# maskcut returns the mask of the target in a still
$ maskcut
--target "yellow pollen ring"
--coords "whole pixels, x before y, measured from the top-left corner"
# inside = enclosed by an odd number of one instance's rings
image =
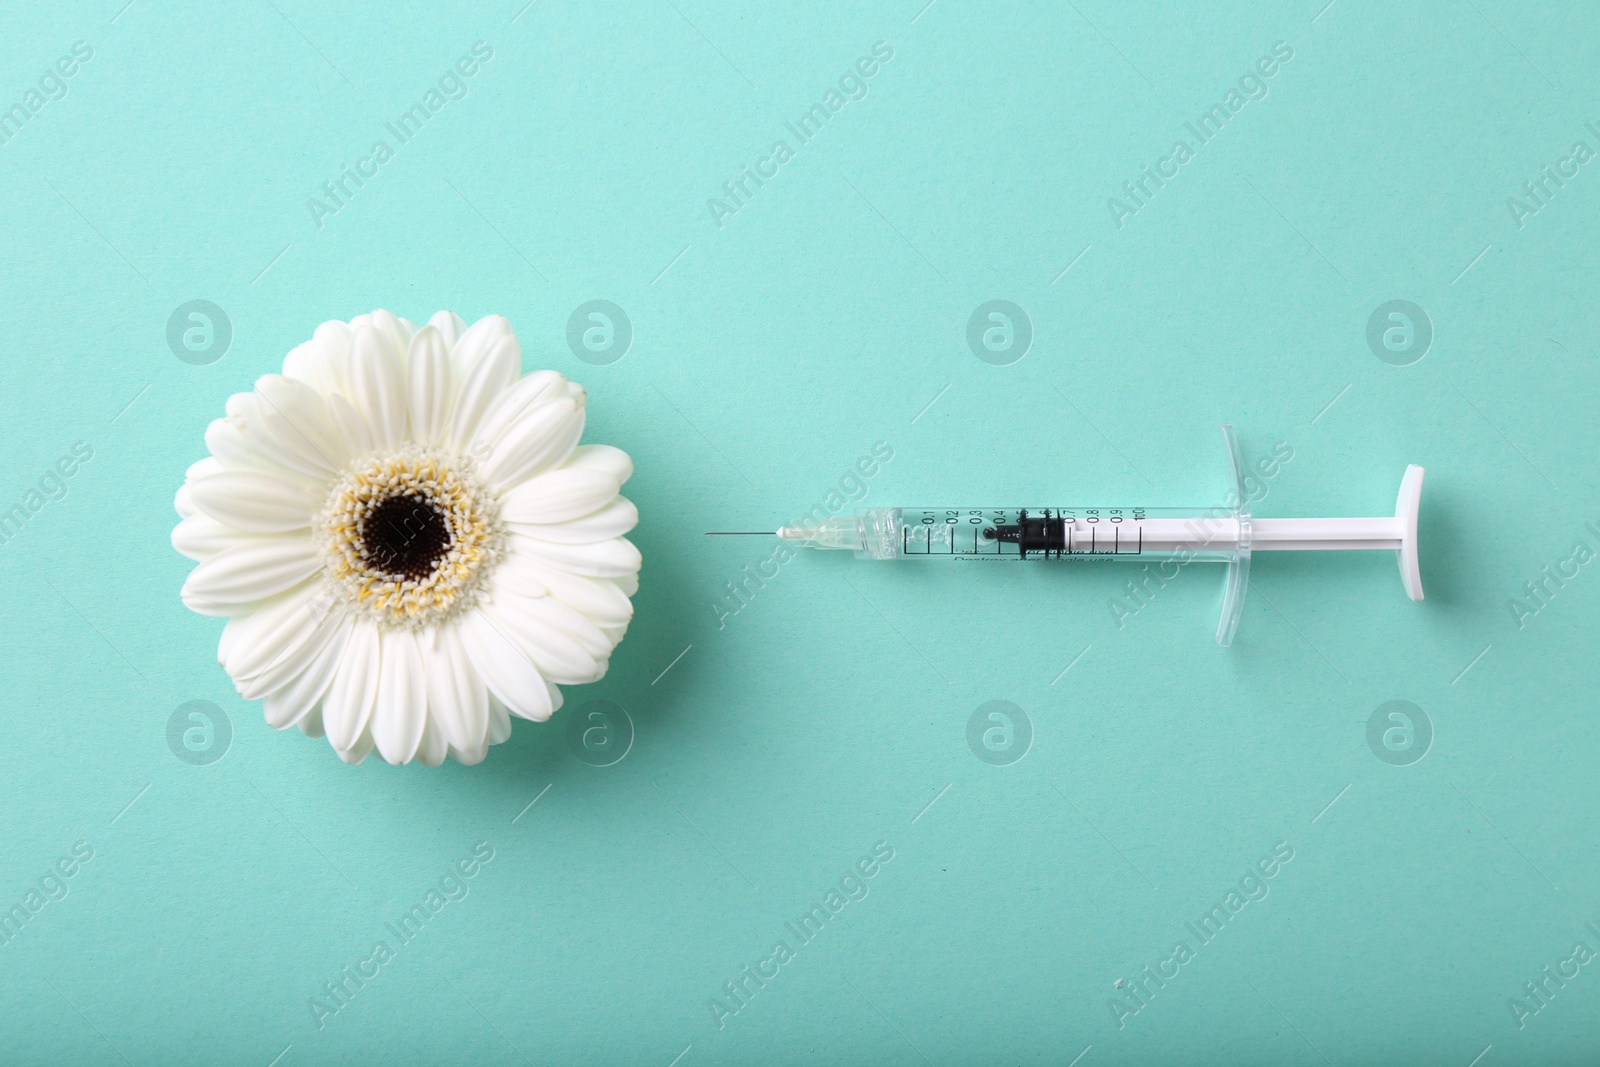
[[[476,601],[484,577],[498,557],[502,533],[493,499],[472,480],[469,462],[411,444],[396,452],[363,460],[349,467],[332,489],[315,524],[326,562],[324,578],[334,602],[383,626],[424,627],[438,623],[465,604]],[[400,496],[420,497],[441,517],[449,533],[442,552],[421,579],[383,572],[363,538],[364,521],[384,502]]]

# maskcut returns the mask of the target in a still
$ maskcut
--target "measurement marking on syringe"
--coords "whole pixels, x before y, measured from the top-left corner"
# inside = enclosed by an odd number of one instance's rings
[[[941,522],[938,511],[921,511],[921,522],[898,524],[901,531],[901,549],[897,556],[938,555],[1024,559],[1055,559],[1081,557],[1143,555],[1143,531],[1148,522],[1142,508],[1133,509],[1131,518],[1121,509],[1094,509],[1046,508],[1035,518],[1029,509],[996,509],[986,522],[978,509],[961,516],[970,519],[970,525],[956,518],[962,513],[951,508]],[[1108,521],[1113,534],[1111,544],[1103,548],[1098,534]],[[1131,526],[1136,533],[1131,547],[1123,548],[1121,533]],[[961,545],[962,529],[968,530],[969,544]],[[921,550],[912,550],[913,532]],[[1158,530],[1156,543],[1167,544]],[[934,545],[943,542],[944,551],[936,551]]]

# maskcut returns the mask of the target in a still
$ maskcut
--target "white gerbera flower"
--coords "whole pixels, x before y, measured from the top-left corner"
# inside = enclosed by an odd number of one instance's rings
[[[605,445],[577,446],[585,422],[585,392],[554,370],[521,375],[521,349],[506,319],[490,315],[469,328],[452,312],[439,312],[422,328],[382,310],[345,322],[326,322],[285,358],[283,374],[262,376],[252,392],[233,395],[205,435],[210,457],[193,464],[176,496],[175,549],[199,563],[183,586],[182,599],[194,612],[227,617],[218,658],[245,699],[263,699],[267,723],[327,738],[343,760],[355,764],[375,748],[390,763],[476,762],[511,733],[509,715],[543,722],[563,702],[558,685],[598,681],[630,620],[641,555],[623,535],[636,525],[637,509],[617,492],[633,470],[626,453]]]

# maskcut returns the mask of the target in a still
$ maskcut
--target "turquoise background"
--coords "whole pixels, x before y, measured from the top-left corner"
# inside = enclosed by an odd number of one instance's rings
[[[0,148],[3,508],[19,501],[76,441],[94,455],[1,551],[5,783],[0,811],[0,908],[20,901],[80,841],[94,855],[0,952],[0,1048],[13,1064],[740,1063],[1567,1063],[1599,1054],[1600,965],[1586,966],[1520,1027],[1508,1000],[1600,933],[1595,663],[1600,567],[1589,563],[1520,626],[1509,602],[1600,533],[1596,279],[1600,162],[1589,162],[1519,227],[1506,201],[1600,127],[1600,37],[1586,5],[1548,2],[1117,4],[842,3],[194,3],[106,0],[0,14],[0,106],[19,100],[79,40],[94,56]],[[344,767],[325,742],[270,730],[215,663],[220,622],[184,610],[171,500],[211,418],[322,322],[380,307],[419,321],[440,308],[510,317],[532,368],[557,367],[590,390],[589,439],[631,452],[644,568],[634,625],[601,684],[575,689],[551,724],[524,724],[479,767]],[[867,481],[866,504],[1211,503],[1224,490],[1218,422],[1236,423],[1247,460],[1292,448],[1253,507],[1260,516],[1388,514],[1405,463],[1424,464],[1422,604],[1406,601],[1388,555],[1260,555],[1236,645],[1212,643],[1222,572],[1194,566],[1117,624],[1129,568],[1000,569],[874,564],[814,554],[788,561],[733,615],[720,597],[772,548],[701,531],[771,527],[811,507],[881,441],[894,455]],[[494,50],[466,87],[319,228],[307,204],[479,40]],[[1254,100],[1119,229],[1107,204],[1281,41],[1294,51]],[[720,228],[707,205],[880,40],[893,59]],[[455,900],[320,1028],[309,1004],[482,841],[494,854]],[[1034,335],[1020,362],[991,366],[967,348],[967,317],[990,298],[1021,305]],[[625,308],[634,338],[620,362],[590,366],[567,346],[567,317],[592,298]],[[620,763],[594,768],[567,745],[571,715],[598,698],[627,710],[636,738]],[[1368,348],[1367,318],[1387,300],[1415,301],[1434,327],[1425,357],[1397,367]],[[166,344],[168,316],[192,298],[218,303],[234,333],[222,359],[191,366]],[[968,750],[968,718],[989,700],[1013,701],[1033,727],[1025,759],[996,767]],[[1368,719],[1388,700],[1412,701],[1433,724],[1426,758],[1397,767],[1368,748]],[[187,700],[214,701],[232,726],[222,759],[197,767],[168,748],[167,720]],[[809,945],[786,930],[881,841],[894,855]],[[1208,946],[1186,931],[1281,841],[1294,855]],[[720,1028],[709,1002],[783,939],[795,955]],[[1183,939],[1196,956],[1120,1025],[1110,1005]]]

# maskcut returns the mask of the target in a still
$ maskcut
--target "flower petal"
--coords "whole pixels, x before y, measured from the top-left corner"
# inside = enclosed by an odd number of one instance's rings
[[[457,357],[452,379],[461,381],[461,388],[456,397],[452,417],[451,443],[458,452],[476,451],[491,444],[479,438],[480,423],[496,398],[511,386],[520,372],[521,360],[520,346],[514,336],[500,337],[484,356],[463,369],[462,361]]]
[[[375,450],[371,434],[366,422],[350,401],[341,394],[332,394],[328,399],[330,420],[339,434],[346,442],[352,457],[367,455]]]
[[[441,444],[448,432],[452,399],[449,348],[437,329],[430,325],[417,332],[412,339],[407,358],[408,407],[412,439],[426,447]]]
[[[402,350],[396,349],[393,334],[368,324],[356,331],[351,350],[350,398],[367,423],[374,445],[380,449],[397,448],[405,441],[407,428],[405,396],[406,392]]]
[[[493,576],[493,586],[496,591],[505,590],[513,594],[536,598],[550,595],[550,588],[543,580],[534,556],[508,553],[503,562],[497,566]]]
[[[481,421],[474,443],[480,446],[479,451],[490,450],[506,429],[522,415],[537,406],[568,396],[567,386],[571,384],[558,371],[540,370],[524,375],[495,399]]]
[[[352,332],[346,323],[336,320],[323,323],[317,327],[311,340],[296,347],[285,357],[283,375],[305,382],[324,396],[344,391]]]
[[[511,731],[509,708],[491,694],[489,700],[489,715],[488,742],[490,746],[502,743],[509,738]]]
[[[471,610],[463,615],[460,623],[463,648],[490,692],[514,715],[535,721],[547,720],[553,710],[545,680],[530,660],[503,630],[495,625],[481,610]]]
[[[320,596],[309,590],[307,595],[288,594],[249,616],[229,620],[228,629],[240,624],[240,633],[222,662],[243,699],[257,699],[288,684],[330,643],[344,643],[350,623],[345,615],[326,610]],[[284,610],[279,601],[287,601],[289,610]]]
[[[621,481],[610,472],[599,471],[588,465],[569,463],[561,467],[535,476],[506,491],[501,502],[501,516],[505,521],[532,524],[547,524],[563,522],[590,514],[609,502],[620,489]]]
[[[441,310],[430,317],[428,325],[432,326],[441,334],[448,348],[453,348],[456,344],[458,339],[467,329],[465,322],[453,311]]]
[[[217,658],[219,663],[224,665],[237,649],[239,643],[237,639],[241,630],[246,624],[245,620],[248,616],[236,616],[228,619],[224,626],[218,642]]]
[[[578,684],[596,680],[597,660],[573,636],[548,622],[548,614],[534,605],[549,605],[549,599],[531,600],[502,594],[491,603],[481,605],[479,611],[532,662],[539,674],[549,681]]]
[[[322,505],[325,494],[302,482],[292,482],[264,472],[237,469],[204,475],[188,482],[192,500],[202,513],[237,530],[258,533],[276,533],[307,528]]]
[[[197,562],[202,562],[227,548],[242,543],[248,536],[205,515],[194,514],[182,520],[173,530],[171,540],[174,548],[183,555]]]
[[[322,710],[322,703],[318,702],[297,723],[298,727],[306,736],[314,738],[322,738],[325,733]]]
[[[466,376],[500,339],[514,335],[511,325],[505,317],[497,315],[487,315],[458,334],[458,339],[452,347],[452,356],[459,376]]]
[[[229,417],[251,448],[278,464],[315,480],[330,480],[338,469],[335,462],[319,451],[298,425],[305,420],[300,412],[285,412],[275,407],[258,392],[235,394],[229,398],[226,408]]]
[[[496,585],[526,595],[539,596],[540,592],[527,590],[529,584],[580,612],[600,627],[624,625],[633,617],[633,604],[612,579],[586,577],[537,563],[526,557],[518,556],[507,559],[495,575]]]
[[[415,635],[407,628],[384,630],[380,635],[381,648],[379,681],[376,702],[370,723],[373,739],[379,755],[390,764],[405,764],[413,759],[421,742],[427,720],[427,695],[423,660]]]
[[[463,766],[472,766],[482,762],[487,754],[489,743],[486,739],[482,745],[476,748],[468,749],[459,749],[452,745],[449,749],[450,756]]]
[[[218,459],[213,456],[208,456],[191,464],[185,471],[185,483],[190,482],[197,478],[222,472],[226,469]]]
[[[598,660],[608,657],[614,649],[614,642],[607,639],[596,622],[560,599],[552,597],[518,599],[517,606],[542,630],[552,632],[569,639],[582,648],[588,657]]]
[[[636,575],[642,563],[637,547],[623,537],[587,544],[559,544],[529,537],[516,527],[510,527],[508,540],[516,552],[530,554],[547,566],[591,577],[617,578],[625,594],[629,588],[619,580]]]
[[[491,453],[483,465],[482,476],[491,489],[507,489],[565,461],[581,437],[586,414],[569,397],[552,403],[541,405],[514,423],[494,445]]]
[[[254,447],[244,436],[236,422],[228,418],[218,418],[209,423],[204,437],[206,448],[224,469],[244,469],[268,472],[284,478],[312,484],[321,484],[319,480],[310,478],[275,461]]]
[[[370,729],[365,729],[355,740],[349,748],[336,748],[336,752],[342,761],[349,765],[359,765],[373,751],[374,743]],[[323,707],[326,709],[326,700]]]
[[[417,330],[415,324],[384,309],[378,309],[371,313],[370,324],[388,337],[395,351],[402,353],[406,352],[410,342]]]
[[[265,375],[257,380],[255,388],[257,394],[273,412],[282,418],[283,424],[312,449],[327,467],[336,471],[349,460],[349,446],[332,424],[324,398],[312,386],[281,375]]]
[[[290,681],[264,697],[264,714],[266,722],[275,729],[282,729],[299,723],[319,705],[329,687],[340,662],[352,627],[348,621],[342,621],[331,639],[321,646]]]
[[[218,661],[236,682],[253,677],[302,643],[317,629],[324,617],[313,605],[314,583],[306,582],[286,592],[263,602],[253,610],[236,614],[225,624],[222,644],[219,648]]]
[[[289,589],[317,572],[323,565],[308,535],[296,537],[256,537],[221,552],[198,565],[183,584],[182,599],[188,607],[200,614],[231,615]]]
[[[441,764],[449,751],[449,747],[441,728],[435,720],[429,717],[425,721],[424,732],[415,757],[418,762],[425,766],[436,767]]]
[[[519,530],[539,540],[563,543],[590,543],[624,535],[633,529],[638,523],[638,510],[628,499],[618,496],[602,508],[582,517],[551,524],[528,524],[509,519]]]
[[[580,469],[589,470],[615,480],[619,487],[630,478],[634,471],[634,465],[628,453],[616,447],[600,444],[592,444],[577,447],[561,469]]]
[[[381,664],[380,632],[372,625],[359,622],[352,625],[347,643],[323,701],[323,719],[329,742],[347,762],[358,762],[367,753],[359,751],[363,741],[370,751],[372,741],[368,728],[378,694]]]
[[[483,682],[476,674],[462,646],[458,625],[447,624],[434,631],[426,680],[430,723],[438,724],[452,751],[472,752],[487,748],[488,694]]]

